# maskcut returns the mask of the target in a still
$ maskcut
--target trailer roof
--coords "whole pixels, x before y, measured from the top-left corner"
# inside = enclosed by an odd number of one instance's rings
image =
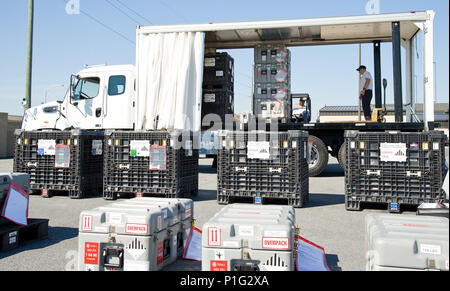
[[[377,40],[384,42],[392,42],[392,22],[401,22],[401,37],[406,40],[412,39],[420,29],[416,24],[431,19],[433,11],[416,12],[370,15],[301,19],[266,21],[197,24],[154,26],[141,26],[136,29],[138,34],[181,32],[205,32],[205,47],[220,49],[239,48],[251,48],[263,43],[283,43],[288,46],[300,46],[330,44],[343,44],[368,43]]]

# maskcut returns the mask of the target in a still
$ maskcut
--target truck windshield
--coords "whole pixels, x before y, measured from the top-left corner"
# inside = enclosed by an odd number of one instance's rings
[[[73,98],[75,100],[88,99],[95,98],[98,94],[99,92],[100,80],[99,78],[92,77],[90,78],[83,78],[79,79],[74,91]]]

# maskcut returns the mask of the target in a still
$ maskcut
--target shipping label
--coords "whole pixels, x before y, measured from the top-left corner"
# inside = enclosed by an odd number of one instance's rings
[[[400,143],[382,143],[380,146],[380,160],[383,162],[406,162],[407,160],[407,148],[406,144]]]
[[[56,143],[56,141],[54,140],[38,140],[38,155],[55,155]]]
[[[254,159],[269,160],[270,158],[270,143],[268,142],[253,142],[249,141],[247,147],[247,158],[250,159]]]
[[[420,247],[420,252],[424,254],[441,255],[441,248],[439,245],[435,245],[421,244]]]
[[[150,153],[150,141],[138,140],[134,140],[130,141],[130,156],[133,157],[149,157]]]
[[[92,155],[102,155],[103,143],[103,141],[101,140],[92,140]]]

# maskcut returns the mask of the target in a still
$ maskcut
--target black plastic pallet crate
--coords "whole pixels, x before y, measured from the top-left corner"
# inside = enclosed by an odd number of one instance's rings
[[[286,199],[289,204],[299,208],[309,200],[309,182],[307,158],[308,151],[307,146],[308,134],[302,131],[276,132],[269,132],[255,131],[251,132],[237,131],[221,131],[219,141],[220,147],[218,151],[218,203],[226,204],[238,197],[244,198],[259,197],[263,199]],[[260,159],[249,154],[249,142],[267,142],[269,146],[269,152],[265,153],[266,157]]]
[[[217,53],[215,54],[209,54],[205,55],[205,63],[203,75],[203,82],[205,86],[223,85],[225,89],[228,88],[234,84],[234,59],[227,53]]]
[[[16,130],[15,134],[16,140],[14,162],[14,172],[27,173],[30,175],[30,193],[40,193],[48,197],[53,193],[58,192],[66,193],[71,198],[76,199],[83,198],[88,195],[102,195],[103,161],[103,131],[78,130],[60,131],[30,131]],[[68,148],[69,158],[66,162],[70,163],[59,168],[56,164],[56,154],[43,154],[42,149],[38,147],[42,140],[54,141],[56,147],[63,147]],[[98,146],[94,147],[95,142]]]
[[[423,203],[432,203],[446,198],[445,194],[441,188],[445,177],[445,156],[444,133],[439,131],[421,132],[370,132],[349,131],[345,132],[346,159],[345,172],[346,194],[346,210],[362,210],[367,203],[387,205],[390,212],[398,212],[402,205],[406,207],[416,207]],[[392,147],[392,154],[390,151],[388,147]],[[394,210],[390,205],[394,205]]]
[[[115,200],[119,196],[133,196],[138,195],[171,198],[195,196],[198,192],[198,151],[194,145],[194,138],[192,132],[180,131],[105,131],[105,165],[103,185],[104,196],[105,200]],[[159,169],[150,169],[151,155],[132,154],[132,145],[138,141],[145,141],[149,146],[164,150],[165,168]]]

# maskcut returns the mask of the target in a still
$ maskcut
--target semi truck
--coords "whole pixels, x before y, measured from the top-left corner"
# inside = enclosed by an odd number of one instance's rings
[[[435,127],[434,114],[433,35],[435,11],[420,11],[403,13],[266,21],[152,26],[137,26],[137,54],[136,65],[87,67],[70,78],[70,87],[63,101],[59,101],[34,107],[25,112],[23,130],[42,130],[49,129],[64,130],[70,128],[144,130],[167,128],[171,126],[177,129],[189,129],[199,132],[201,124],[201,91],[203,60],[204,54],[224,50],[252,48],[262,44],[281,44],[290,47],[349,44],[373,44],[374,56],[374,84],[376,112],[382,112],[381,43],[392,42],[395,110],[395,123],[375,122],[316,123],[294,120],[278,123],[278,130],[303,130],[309,133],[312,146],[312,157],[310,167],[310,176],[320,175],[328,165],[329,155],[337,158],[342,166],[345,162],[343,157],[344,131],[349,130],[372,131],[418,131],[431,130]],[[415,122],[412,114],[407,110],[407,121],[403,120],[403,109],[405,105],[414,109],[417,97],[414,87],[415,50],[420,48],[414,46],[419,32],[423,32],[423,85],[424,117],[423,122]],[[401,48],[405,48],[405,63],[403,67]],[[406,88],[403,88],[402,68],[404,73]]]

